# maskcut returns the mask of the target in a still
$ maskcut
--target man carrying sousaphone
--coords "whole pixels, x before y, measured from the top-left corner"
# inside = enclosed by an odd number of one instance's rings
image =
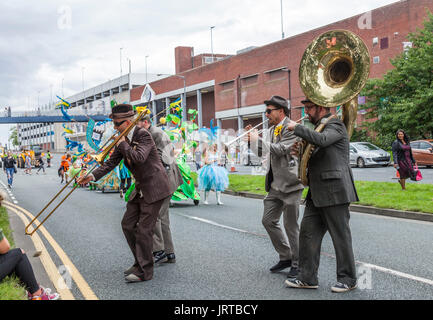
[[[351,234],[349,223],[350,216],[349,209],[350,202],[359,201],[355,187],[349,160],[349,140],[347,131],[344,123],[336,117],[331,115],[329,108],[319,106],[308,99],[302,101],[305,107],[305,112],[309,117],[309,121],[317,126],[327,121],[322,132],[317,132],[305,126],[290,120],[286,128],[316,147],[308,162],[308,171],[309,189],[306,199],[306,206],[301,224],[299,240],[299,249],[300,253],[299,264],[300,271],[296,279],[289,279],[285,281],[286,285],[293,288],[301,288],[314,289],[318,288],[318,272],[322,239],[327,231],[330,233],[336,254],[337,266],[337,284],[330,289],[334,292],[345,292],[356,288],[357,282]]]
[[[273,95],[270,100],[264,101],[266,108],[266,116],[270,124],[268,139],[258,138],[258,133],[255,129],[249,134],[252,150],[262,149],[263,153],[267,155],[267,169],[265,189],[268,193],[264,201],[264,211],[262,221],[263,225],[268,233],[272,243],[279,256],[279,262],[270,268],[270,272],[278,272],[290,267],[288,278],[294,278],[298,274],[299,230],[298,220],[299,214],[299,206],[303,190],[303,186],[298,178],[298,159],[290,155],[291,147],[298,138],[286,127],[289,122],[290,112],[287,100],[282,97]],[[284,233],[279,221],[283,213]],[[251,126],[247,126],[245,130],[251,130]]]
[[[154,142],[149,132],[137,126],[126,136],[121,137],[109,159],[100,167],[95,170],[89,175],[78,179],[78,184],[86,184],[98,180],[116,167],[122,159],[135,178],[136,182],[136,189],[130,196],[126,211],[121,223],[124,234],[135,260],[133,266],[125,271],[125,282],[138,282],[152,279],[154,263],[152,251],[153,241],[153,231],[161,207],[166,198],[171,196],[167,174],[161,162]],[[113,120],[114,128],[121,133],[125,131],[133,121],[135,112],[130,104],[120,104],[113,107],[111,116]]]

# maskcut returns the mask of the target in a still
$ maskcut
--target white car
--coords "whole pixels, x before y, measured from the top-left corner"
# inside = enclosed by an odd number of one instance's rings
[[[368,166],[376,165],[380,165],[385,167],[390,164],[390,154],[386,151],[368,142],[350,142],[350,164],[362,168]]]

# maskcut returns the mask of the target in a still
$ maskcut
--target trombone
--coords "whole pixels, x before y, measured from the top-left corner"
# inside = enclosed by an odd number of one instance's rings
[[[116,133],[111,136],[104,144],[100,149],[100,152],[96,155],[90,155],[97,163],[86,173],[86,177],[94,171],[98,165],[102,165],[105,161],[106,157],[117,144],[122,137],[127,136],[130,132],[138,123],[142,119],[151,112],[148,108],[144,110],[140,111],[136,117],[130,125],[121,133]],[[78,185],[74,186],[72,190],[68,193],[46,217],[37,225],[34,228],[30,233],[29,228],[37,219],[53,202],[80,173],[81,173],[82,169],[76,173],[70,180],[47,204],[33,219],[25,228],[25,234],[32,236],[39,228],[76,189]],[[155,119],[158,115],[164,112],[171,107],[169,106],[151,118]],[[106,145],[112,140],[113,140],[107,147]]]
[[[266,123],[270,119],[267,119],[250,129],[234,139],[224,144],[227,146],[228,146],[245,136],[258,127]],[[299,123],[304,120],[308,118],[308,115],[305,116],[297,120],[296,122]],[[265,128],[264,128],[260,130],[259,129],[258,134],[260,134],[267,129]]]
[[[86,177],[87,176],[92,173],[97,166],[103,164],[107,156],[110,152],[117,144],[121,138],[128,135],[129,133],[147,113],[146,111],[141,111],[127,128],[116,136],[116,133],[106,141],[106,143],[101,147],[102,151],[96,155],[92,155],[92,157],[97,163],[86,173]],[[25,228],[25,234],[32,236],[40,227],[72,193],[79,185],[74,186],[73,188],[57,205],[39,224],[34,227],[32,231],[28,231],[30,227],[36,220],[51,204],[80,173],[81,173],[82,169],[76,173],[70,180],[47,204],[33,219]],[[113,140],[109,145],[105,147],[112,139]]]

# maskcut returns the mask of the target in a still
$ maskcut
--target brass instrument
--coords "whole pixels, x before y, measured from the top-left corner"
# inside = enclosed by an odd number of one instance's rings
[[[129,133],[147,113],[146,111],[141,111],[127,128],[122,132],[117,135],[115,134],[109,139],[107,140],[106,144],[111,140],[113,140],[109,145],[105,147],[105,145],[101,147],[102,151],[97,155],[92,155],[92,158],[96,160],[99,164],[96,164],[87,172],[86,177],[100,164],[102,165],[104,162],[106,157],[110,152],[117,144],[121,138],[127,136]],[[39,228],[54,212],[72,193],[79,185],[73,187],[73,188],[57,205],[39,224],[35,226],[33,230],[29,232],[30,227],[36,220],[47,208],[65,189],[81,172],[81,170],[75,174],[70,180],[49,202],[33,219],[25,228],[25,234],[32,236]]]
[[[345,30],[332,30],[319,35],[307,48],[304,53],[300,64],[299,73],[299,77],[301,88],[307,98],[317,105],[325,107],[331,107],[342,106],[342,120],[345,125],[350,139],[353,132],[357,116],[358,100],[358,95],[364,86],[369,76],[370,68],[370,55],[367,47],[360,37],[349,31]],[[302,182],[306,187],[308,185],[307,170],[308,161],[315,147],[307,143],[302,154],[299,169],[299,175]],[[322,123],[314,131],[321,132],[327,123]]]

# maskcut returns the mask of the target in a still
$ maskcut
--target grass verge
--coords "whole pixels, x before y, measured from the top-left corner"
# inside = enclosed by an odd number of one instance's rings
[[[0,282],[0,300],[26,300],[25,295],[26,293],[24,288],[19,284],[19,280],[13,276],[11,277],[7,277]],[[9,220],[7,212],[4,207],[0,206],[0,228],[2,228],[4,233],[8,240],[12,248],[14,245],[12,235],[12,231],[9,226]]]
[[[400,210],[412,211],[428,213],[433,213],[433,184],[406,183],[406,191],[401,191],[401,185],[397,182],[383,182],[361,181],[355,181],[356,188],[360,201],[353,204],[356,204]],[[265,183],[265,176],[253,175],[241,175],[229,174],[229,180],[230,184],[228,190],[236,192],[248,192],[257,194],[266,195],[264,187]],[[191,173],[195,183],[197,183],[197,173]],[[305,197],[308,190],[304,188],[303,197]]]

